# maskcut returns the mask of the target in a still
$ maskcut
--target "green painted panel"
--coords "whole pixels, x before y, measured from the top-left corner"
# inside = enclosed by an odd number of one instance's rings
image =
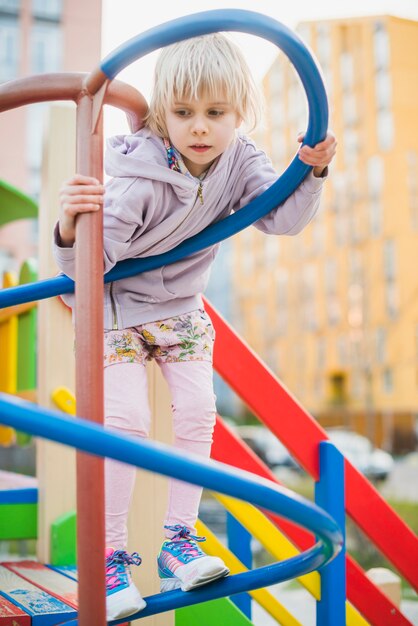
[[[37,353],[36,346],[37,314],[36,308],[18,316],[18,356],[17,391],[36,390],[36,357]],[[35,259],[28,259],[21,267],[19,278],[19,284],[25,284],[37,281],[37,263]]]
[[[37,309],[35,308],[18,316],[18,322],[17,361],[17,391],[26,391],[36,389],[37,339]],[[19,284],[25,284],[37,281],[37,261],[34,259],[29,259],[22,265],[19,276]],[[32,438],[29,434],[19,431],[17,433],[17,443],[21,446],[27,445],[31,442]]]
[[[0,540],[27,539],[37,539],[37,503],[26,503],[24,504],[0,504]]]
[[[4,181],[0,180],[0,226],[1,226],[11,221],[27,218],[36,218],[38,215],[38,207],[34,200],[18,189],[9,184]]]
[[[51,564],[56,566],[67,565],[76,565],[76,512],[72,511],[62,515],[51,525]]]
[[[175,610],[175,626],[242,626],[251,626],[253,623],[227,598],[219,599]]]

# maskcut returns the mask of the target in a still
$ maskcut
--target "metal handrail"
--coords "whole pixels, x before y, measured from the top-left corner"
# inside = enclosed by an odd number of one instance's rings
[[[107,457],[167,476],[198,485],[250,502],[258,507],[277,513],[290,519],[314,533],[319,538],[313,546],[296,557],[244,573],[231,576],[219,582],[188,594],[178,591],[146,597],[147,607],[131,619],[142,617],[274,584],[281,581],[300,576],[322,567],[338,554],[343,544],[342,534],[336,522],[323,510],[311,502],[267,480],[218,462],[202,460],[199,456],[189,455],[187,459],[181,453],[166,445],[154,442],[133,440],[128,437],[115,434],[98,425],[79,419],[69,418],[56,411],[46,409],[7,394],[0,393],[0,421],[17,429],[102,457]]]

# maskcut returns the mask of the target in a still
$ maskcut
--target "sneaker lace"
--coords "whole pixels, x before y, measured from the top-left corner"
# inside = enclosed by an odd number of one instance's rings
[[[113,589],[123,582],[121,576],[125,574],[126,567],[130,565],[135,565],[139,566],[141,564],[142,560],[138,553],[134,551],[131,555],[122,550],[117,550],[110,556],[106,558],[106,589]]]
[[[202,542],[206,541],[206,538],[202,536],[192,535],[190,531],[187,527],[179,525],[170,526],[169,524],[163,527],[175,533],[168,544],[171,547],[175,547],[186,557],[190,558],[198,556],[201,554],[199,547],[196,544],[196,542]]]

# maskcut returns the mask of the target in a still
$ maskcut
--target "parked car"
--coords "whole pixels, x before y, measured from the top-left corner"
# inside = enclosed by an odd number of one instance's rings
[[[374,448],[371,442],[367,437],[351,431],[335,428],[337,429],[327,429],[327,434],[332,442],[356,468],[360,470],[366,477],[372,480],[382,480],[386,479],[392,470],[394,465],[394,458],[387,452],[378,448]]]
[[[288,467],[292,469],[300,469],[300,467],[291,455],[287,449],[273,433],[263,426],[239,426],[235,428],[236,432],[259,457],[271,468],[281,466]]]
[[[369,439],[357,433],[342,429],[328,429],[327,433],[330,439],[351,463],[368,478],[372,480],[385,480],[390,473],[394,464],[393,458],[388,452],[374,447]],[[301,467],[285,447],[273,433],[263,426],[238,426],[234,428],[237,433],[249,446],[270,468],[285,467],[301,472]]]

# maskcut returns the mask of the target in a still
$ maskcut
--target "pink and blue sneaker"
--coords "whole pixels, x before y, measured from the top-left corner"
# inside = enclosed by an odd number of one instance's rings
[[[220,558],[206,555],[199,546],[197,542],[203,542],[207,538],[191,535],[189,528],[179,525],[165,526],[165,528],[175,533],[173,537],[163,543],[157,560],[161,591],[165,592],[180,588],[184,591],[189,591],[223,577],[229,574],[229,570]]]
[[[115,620],[120,618],[127,617],[145,608],[146,604],[137,588],[132,581],[130,569],[130,565],[141,565],[141,559],[135,551],[131,556],[125,551],[107,548],[105,553],[106,561],[106,615],[108,621]]]

